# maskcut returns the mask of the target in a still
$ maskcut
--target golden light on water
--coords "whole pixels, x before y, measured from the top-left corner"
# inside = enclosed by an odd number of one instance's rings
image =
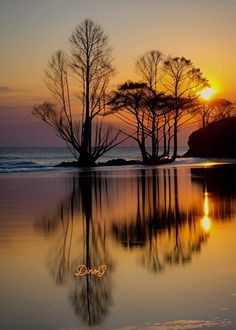
[[[209,212],[209,207],[208,194],[206,191],[204,194],[204,215],[207,216],[208,216]]]
[[[209,215],[209,205],[208,194],[206,191],[204,194],[204,216],[201,221],[201,225],[203,229],[205,232],[209,232],[209,231],[211,227],[211,221],[208,215]]]
[[[205,88],[207,89],[203,89],[200,93],[201,97],[205,100],[209,100],[215,92],[214,91],[212,88]]]

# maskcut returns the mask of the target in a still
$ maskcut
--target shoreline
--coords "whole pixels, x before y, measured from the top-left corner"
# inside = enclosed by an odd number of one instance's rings
[[[43,177],[47,176],[52,177],[52,176],[71,175],[72,173],[95,172],[113,172],[113,173],[125,171],[148,170],[178,168],[176,169],[187,168],[204,168],[236,166],[236,159],[197,158],[184,158],[180,157],[175,161],[156,165],[154,164],[144,164],[141,162],[131,161],[127,161],[126,164],[118,165],[116,164],[112,165],[108,165],[105,163],[101,164],[91,167],[80,167],[71,165],[67,166],[62,166],[61,164],[49,167],[50,166],[46,166],[39,169],[15,170],[4,171],[0,172],[0,178],[23,176],[26,178],[33,175],[38,177],[43,176]]]

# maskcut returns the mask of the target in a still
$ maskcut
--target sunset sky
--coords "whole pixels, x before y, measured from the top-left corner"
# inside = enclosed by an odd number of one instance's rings
[[[137,79],[133,67],[136,58],[151,49],[157,49],[168,55],[184,56],[192,60],[195,65],[200,68],[204,74],[209,80],[218,97],[223,97],[232,101],[236,100],[235,76],[236,60],[236,21],[235,17],[236,7],[236,0],[96,0],[0,0],[0,41],[1,45],[0,78],[0,146],[57,146],[62,145],[53,132],[30,114],[33,106],[47,99],[49,94],[43,82],[44,70],[51,54],[58,49],[69,49],[68,38],[76,26],[84,19],[89,17],[102,25],[109,38],[113,48],[114,62],[117,72],[112,83],[113,87],[127,79]],[[187,138],[187,133],[182,138],[182,144],[186,144]]]

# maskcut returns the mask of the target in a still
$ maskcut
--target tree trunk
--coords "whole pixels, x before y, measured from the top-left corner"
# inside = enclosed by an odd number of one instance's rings
[[[147,153],[145,146],[146,145],[143,145],[138,139],[138,143],[141,153],[143,162],[146,163],[147,163],[149,159]]]
[[[89,67],[89,61],[87,58],[86,82],[85,93],[85,117],[83,125],[83,139],[81,145],[81,150],[79,160],[80,165],[85,166],[91,166],[95,164],[94,158],[92,157],[91,152],[91,129],[90,106],[90,85],[89,74],[90,76]]]
[[[156,150],[157,146],[156,143],[155,128],[155,116],[153,116],[152,121],[152,156],[153,160],[155,159],[156,155]]]
[[[165,121],[163,129],[164,143],[164,149],[163,154],[165,158],[167,154],[167,144],[166,129],[166,119],[165,117]]]
[[[176,159],[177,155],[178,141],[177,137],[178,133],[177,135],[178,131],[177,133],[178,115],[178,111],[177,109],[175,113],[174,124],[174,137],[173,154],[171,160],[174,161]]]
[[[79,161],[80,165],[85,166],[93,166],[95,163],[94,157],[92,156],[91,151],[91,120],[90,118],[86,118],[83,127],[83,139],[81,145]]]

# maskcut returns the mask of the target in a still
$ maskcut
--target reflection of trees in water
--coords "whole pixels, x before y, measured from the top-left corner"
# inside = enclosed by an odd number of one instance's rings
[[[185,264],[191,261],[193,253],[197,252],[201,250],[201,245],[208,239],[208,234],[203,231],[198,223],[194,222],[191,227],[189,224],[179,224],[177,229],[171,227],[170,233],[167,234],[165,231],[152,233],[150,239],[145,247],[143,254],[141,255],[140,262],[148,269],[155,272],[163,271],[166,265],[181,264]]]
[[[90,268],[96,268],[102,264],[106,264],[108,269],[103,278],[92,275],[86,275],[74,280],[71,286],[69,298],[74,308],[76,314],[80,316],[82,320],[90,325],[97,325],[101,323],[108,314],[110,305],[112,304],[111,291],[111,281],[110,277],[113,266],[112,262],[107,250],[106,241],[106,228],[105,224],[94,223],[92,220],[92,215],[88,208],[87,210],[83,210],[84,214],[84,232],[82,238],[82,243],[80,246],[80,251],[76,260],[71,264],[73,265],[71,273],[75,270],[78,264],[83,264]],[[89,199],[87,201],[87,207],[90,203]]]
[[[141,263],[150,270],[155,272],[162,271],[167,264],[184,264],[191,261],[192,255],[201,250],[201,245],[206,241],[209,234],[201,227],[199,220],[199,215],[195,208],[189,209],[187,207],[181,210],[179,206],[178,175],[176,169],[166,169],[162,170],[154,170],[151,176],[146,176],[143,169],[141,177],[137,185],[137,211],[136,222],[128,222],[124,224],[113,223],[113,235],[125,248],[142,247],[142,252],[139,259]]]
[[[69,291],[69,299],[75,311],[83,321],[90,325],[100,324],[107,315],[112,302],[111,295],[111,274],[113,266],[107,245],[107,238],[109,233],[125,248],[137,248],[139,262],[146,268],[154,272],[159,272],[163,270],[169,265],[185,264],[191,262],[193,255],[201,250],[202,245],[207,241],[210,232],[209,227],[210,218],[220,215],[224,218],[232,209],[232,198],[236,195],[233,187],[229,188],[229,179],[224,178],[222,183],[221,177],[218,173],[206,175],[192,170],[191,179],[196,181],[201,185],[200,198],[192,201],[194,194],[192,185],[188,191],[185,187],[183,178],[176,169],[160,169],[147,169],[119,172],[117,176],[116,172],[86,172],[79,174],[75,174],[69,183],[70,192],[61,203],[54,215],[45,217],[41,222],[41,226],[46,234],[56,233],[57,243],[48,258],[48,268],[57,284],[67,286]],[[106,263],[108,269],[103,278],[99,279],[95,276],[86,276],[79,278],[73,278],[77,264],[86,264],[90,269]],[[224,201],[224,205],[219,210],[215,204],[212,212],[214,201],[211,197],[213,193]],[[203,202],[209,203],[208,211],[204,213]],[[185,196],[190,195],[188,202],[184,203]],[[227,195],[227,190],[231,188],[231,193]]]
[[[72,191],[62,202],[56,213],[51,217],[44,217],[41,224],[45,232],[49,233],[57,230],[57,242],[56,246],[50,253],[47,261],[47,265],[57,285],[64,285],[69,287],[69,299],[77,315],[85,322],[90,325],[97,325],[101,323],[107,315],[112,302],[111,293],[111,274],[113,265],[107,249],[106,242],[107,235],[105,222],[101,223],[96,221],[96,215],[92,214],[101,211],[102,205],[102,192],[106,191],[106,180],[101,179],[99,174],[94,173],[90,176],[81,174],[77,176],[73,177],[72,187]],[[83,264],[90,268],[97,268],[103,264],[107,264],[107,270],[103,277],[99,278],[94,275],[85,275],[75,279],[74,275],[76,268],[79,264]],[[92,210],[96,207],[96,212]],[[82,218],[82,227],[80,221]]]

